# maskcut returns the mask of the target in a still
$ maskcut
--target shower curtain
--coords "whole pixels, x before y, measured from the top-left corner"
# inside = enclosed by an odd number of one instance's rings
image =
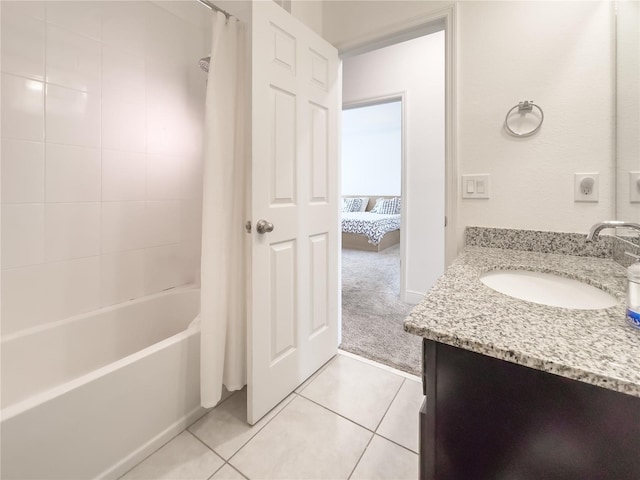
[[[243,30],[239,21],[233,17],[227,20],[222,12],[213,15],[211,56],[207,86],[204,142],[202,246],[201,263],[201,403],[203,407],[212,407],[220,400],[223,383],[230,391],[241,389],[246,383],[246,330],[244,224],[245,204],[244,68]]]

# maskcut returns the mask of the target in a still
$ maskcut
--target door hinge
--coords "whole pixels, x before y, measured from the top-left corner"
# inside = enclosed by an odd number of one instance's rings
[[[447,216],[445,216],[444,223],[444,227],[446,228],[448,224],[448,220]]]
[[[245,224],[245,228],[246,232],[250,234],[252,231],[252,224],[250,220],[247,220]]]

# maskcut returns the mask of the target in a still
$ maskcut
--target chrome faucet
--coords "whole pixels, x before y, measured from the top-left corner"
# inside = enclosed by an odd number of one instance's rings
[[[603,229],[616,228],[627,228],[631,229],[636,230],[640,233],[640,224],[630,222],[620,221],[605,221],[597,223],[591,227],[589,234],[587,236],[586,241],[590,242],[598,240],[599,234]]]

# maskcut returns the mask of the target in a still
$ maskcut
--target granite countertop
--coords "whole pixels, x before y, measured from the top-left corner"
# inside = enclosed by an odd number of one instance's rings
[[[439,342],[500,359],[635,396],[640,397],[640,331],[630,326],[625,319],[626,270],[612,259],[472,246],[468,246],[430,290],[420,304],[416,306],[405,321],[405,331]],[[497,269],[519,269],[558,274],[585,282],[609,292],[619,300],[618,305],[603,310],[574,310],[547,306],[516,299],[493,290],[482,283],[478,278],[482,273]]]

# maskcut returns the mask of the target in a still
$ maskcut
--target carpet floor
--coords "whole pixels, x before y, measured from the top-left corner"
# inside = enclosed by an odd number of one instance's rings
[[[403,331],[403,321],[413,307],[399,300],[400,281],[400,265],[399,244],[379,252],[370,252],[348,249],[342,249],[342,340],[341,349],[387,365],[412,374],[419,375],[421,370],[421,338]]]

